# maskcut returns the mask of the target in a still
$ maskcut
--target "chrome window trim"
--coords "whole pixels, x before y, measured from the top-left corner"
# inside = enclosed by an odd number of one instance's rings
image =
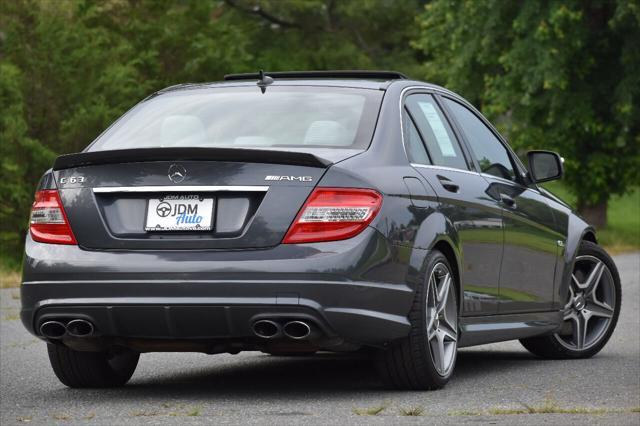
[[[403,102],[406,92],[413,90],[419,90],[426,94],[437,93],[443,95],[447,95],[454,99],[461,99],[463,104],[468,102],[455,93],[443,88],[428,86],[414,85],[402,89],[399,99],[399,121],[401,133],[401,137],[402,145],[405,155],[411,166],[420,168],[437,169],[465,173],[500,180],[512,185],[516,185],[527,190],[531,190],[543,196],[545,196],[539,188],[526,185],[516,181],[512,181],[484,173],[473,170],[466,170],[442,166],[411,163],[408,155],[406,151],[404,132],[403,119],[404,104]],[[499,135],[498,138],[515,159],[518,165],[526,170],[520,160],[515,154],[509,144],[504,141],[502,137],[493,126],[491,123],[489,123],[493,131]],[[520,170],[524,179],[526,174]]]
[[[438,88],[426,86],[410,86],[403,89],[400,94],[399,106],[400,124],[402,146],[405,154],[405,156],[412,166],[439,168],[445,170],[458,171],[470,173],[477,176],[478,172],[471,170],[460,169],[451,167],[431,165],[424,165],[415,163],[411,163],[408,154],[406,150],[404,130],[403,119],[404,104],[403,100],[407,91],[419,89],[423,91],[426,94],[431,94],[434,92],[454,94],[445,90],[439,90]],[[456,140],[457,144],[461,144],[460,141]],[[467,161],[465,158],[465,164]],[[443,115],[444,111],[442,111]]]
[[[426,93],[432,94],[435,93],[448,97],[460,103],[470,109],[474,114],[478,114],[482,117],[481,122],[486,125],[499,140],[504,147],[505,147],[516,164],[516,168],[521,169],[517,171],[525,180],[528,169],[527,168],[516,154],[513,149],[491,122],[488,121],[481,112],[466,100],[459,95],[447,89],[437,86],[425,86],[415,85],[404,88],[401,92],[400,97],[400,119],[402,139],[404,149],[404,132],[402,126],[403,99],[406,91],[419,89]],[[522,186],[528,186],[520,184]]]
[[[403,114],[404,106],[403,102],[406,92],[413,90],[420,90],[424,93],[437,93],[448,96],[454,99],[461,99],[466,102],[463,98],[461,98],[455,93],[442,88],[426,86],[410,86],[403,89],[400,94],[399,107],[400,125],[402,145],[406,157],[409,162],[409,157],[406,151],[403,121]],[[512,181],[492,175],[472,170],[466,170],[442,166],[413,163],[409,163],[413,167],[459,172],[499,180],[509,184],[518,186],[527,190],[531,190],[543,196],[545,196],[537,187],[533,188],[516,181]],[[507,149],[515,159],[519,166],[524,167],[509,145],[504,141],[498,132],[498,138],[503,145],[507,147]],[[497,132],[491,124],[492,131]],[[523,178],[525,177],[523,172]]]
[[[93,188],[93,193],[130,193],[153,192],[227,192],[231,191],[238,192],[267,192],[270,186],[136,186],[134,187],[97,187]]]
[[[465,173],[478,176],[482,174],[475,171],[467,170],[460,169],[451,167],[434,165],[427,165],[415,163],[410,163],[412,167],[425,168],[432,169],[449,171]]]

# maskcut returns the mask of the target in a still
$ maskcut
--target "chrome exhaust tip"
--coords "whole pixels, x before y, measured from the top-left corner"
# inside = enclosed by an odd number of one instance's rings
[[[274,321],[268,320],[259,320],[253,323],[253,331],[256,336],[267,339],[273,338],[278,336],[281,332],[281,328],[279,324]]]
[[[285,324],[283,328],[284,335],[290,338],[298,340],[307,338],[311,333],[311,328],[306,322],[302,321],[290,321]]]
[[[92,323],[86,320],[82,319],[76,319],[69,322],[66,327],[68,335],[72,337],[86,337],[91,336],[94,332],[94,327]]]
[[[67,331],[65,325],[58,321],[48,321],[43,323],[40,327],[40,333],[45,337],[51,339],[57,339],[61,338],[65,335]]]

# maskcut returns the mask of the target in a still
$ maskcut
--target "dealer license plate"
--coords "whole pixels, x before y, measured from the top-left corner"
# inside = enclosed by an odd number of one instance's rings
[[[212,223],[214,198],[205,198],[198,195],[168,195],[160,198],[153,198],[148,200],[145,228],[146,231],[208,231],[212,230]]]

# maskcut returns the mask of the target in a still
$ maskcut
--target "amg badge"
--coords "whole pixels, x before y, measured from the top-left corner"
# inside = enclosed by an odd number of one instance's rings
[[[313,177],[309,176],[279,176],[269,175],[265,177],[265,181],[290,181],[311,182]]]

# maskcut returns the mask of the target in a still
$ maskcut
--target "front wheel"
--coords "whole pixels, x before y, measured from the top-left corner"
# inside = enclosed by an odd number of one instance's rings
[[[619,315],[621,304],[621,288],[619,274],[610,256],[600,246],[587,241],[582,242],[575,260],[563,313],[564,323],[558,332],[550,336],[534,337],[520,340],[524,347],[534,354],[544,358],[555,358],[566,359],[591,357],[600,351],[605,345],[614,331]]]
[[[139,358],[139,353],[123,348],[115,348],[105,352],[84,352],[72,350],[66,346],[48,343],[48,351],[50,362],[55,374],[62,383],[71,388],[98,388],[122,386],[129,380],[136,368]]]
[[[417,390],[429,390],[442,388],[449,380],[453,372],[457,355],[458,325],[458,310],[456,292],[456,279],[447,258],[439,251],[433,250],[427,260],[426,281],[416,289],[415,299],[409,318],[411,325],[409,336],[395,343],[389,348],[380,352],[377,361],[379,372],[385,384],[396,389]]]

